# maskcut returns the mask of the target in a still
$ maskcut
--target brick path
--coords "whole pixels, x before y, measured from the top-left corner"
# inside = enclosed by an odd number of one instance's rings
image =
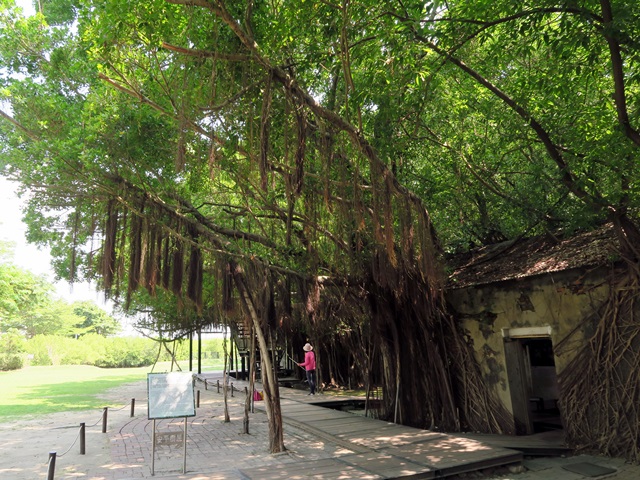
[[[244,393],[235,392],[234,398],[228,397],[230,422],[225,422],[223,395],[217,393],[215,388],[206,391],[201,388],[200,406],[195,417],[188,418],[187,430],[188,442],[186,462],[187,474],[182,476],[183,456],[183,444],[157,446],[154,469],[156,479],[243,479],[239,469],[268,465],[299,464],[304,460],[315,460],[329,458],[351,452],[295,427],[286,426],[284,436],[287,452],[275,455],[269,454],[267,417],[259,409],[249,416],[249,434],[243,434],[244,406]],[[145,417],[136,416],[110,435],[112,465],[108,466],[111,476],[97,477],[106,480],[121,480],[151,478],[152,434],[152,422]],[[164,419],[156,421],[156,431],[181,431],[184,427],[184,419]]]

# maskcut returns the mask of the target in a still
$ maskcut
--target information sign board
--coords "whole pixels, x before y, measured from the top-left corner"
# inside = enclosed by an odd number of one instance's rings
[[[189,372],[170,372],[166,373],[148,373],[148,419],[155,419],[185,417],[195,416],[194,380],[193,375]]]

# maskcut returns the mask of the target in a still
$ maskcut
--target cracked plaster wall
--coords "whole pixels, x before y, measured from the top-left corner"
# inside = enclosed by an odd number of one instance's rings
[[[551,340],[554,347],[556,370],[558,375],[573,358],[576,352],[590,335],[596,310],[607,299],[608,287],[603,277],[607,273],[603,270],[587,272],[580,270],[541,275],[518,280],[505,281],[487,285],[451,290],[446,293],[447,299],[472,342],[476,357],[481,365],[485,381],[495,388],[497,394],[508,410],[512,410],[505,360],[503,328],[540,327],[552,326]],[[560,348],[556,347],[569,336]]]

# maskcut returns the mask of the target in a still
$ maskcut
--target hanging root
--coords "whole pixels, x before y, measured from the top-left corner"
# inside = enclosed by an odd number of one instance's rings
[[[585,346],[559,376],[561,391],[560,405],[566,422],[566,440],[569,445],[577,449],[596,451],[606,455],[623,457],[635,462],[640,462],[640,357],[640,324],[636,320],[637,309],[635,301],[640,283],[636,264],[629,262],[631,266],[612,280],[608,299],[599,311],[594,323],[594,333]]]

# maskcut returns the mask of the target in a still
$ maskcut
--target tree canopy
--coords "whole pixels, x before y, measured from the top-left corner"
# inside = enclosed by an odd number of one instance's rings
[[[421,425],[498,431],[505,428],[498,407],[488,401],[464,338],[451,319],[442,300],[443,253],[528,234],[588,228],[604,221],[615,221],[627,255],[637,259],[638,174],[638,66],[640,17],[629,0],[523,1],[292,1],[154,0],[146,2],[48,0],[37,15],[26,19],[6,0],[0,4],[0,45],[2,166],[5,175],[19,180],[33,193],[26,216],[32,241],[52,244],[57,272],[69,279],[98,279],[105,290],[128,306],[154,302],[158,289],[174,293],[177,310],[196,312],[197,322],[219,322],[224,316],[252,317],[255,326],[277,329],[301,343],[303,334],[326,344],[367,353],[352,359],[367,378],[374,356],[394,417]],[[195,323],[176,314],[175,330],[193,330]],[[470,406],[478,402],[496,414],[486,417]],[[422,355],[431,367],[428,374],[413,361]]]
[[[24,338],[31,338],[37,335],[56,335],[76,337],[89,333],[94,333],[105,336],[113,335],[120,330],[119,322],[96,304],[88,301],[69,303],[54,296],[54,286],[43,276],[37,275],[12,263],[13,247],[5,242],[0,242],[0,308],[0,335],[12,332]]]

